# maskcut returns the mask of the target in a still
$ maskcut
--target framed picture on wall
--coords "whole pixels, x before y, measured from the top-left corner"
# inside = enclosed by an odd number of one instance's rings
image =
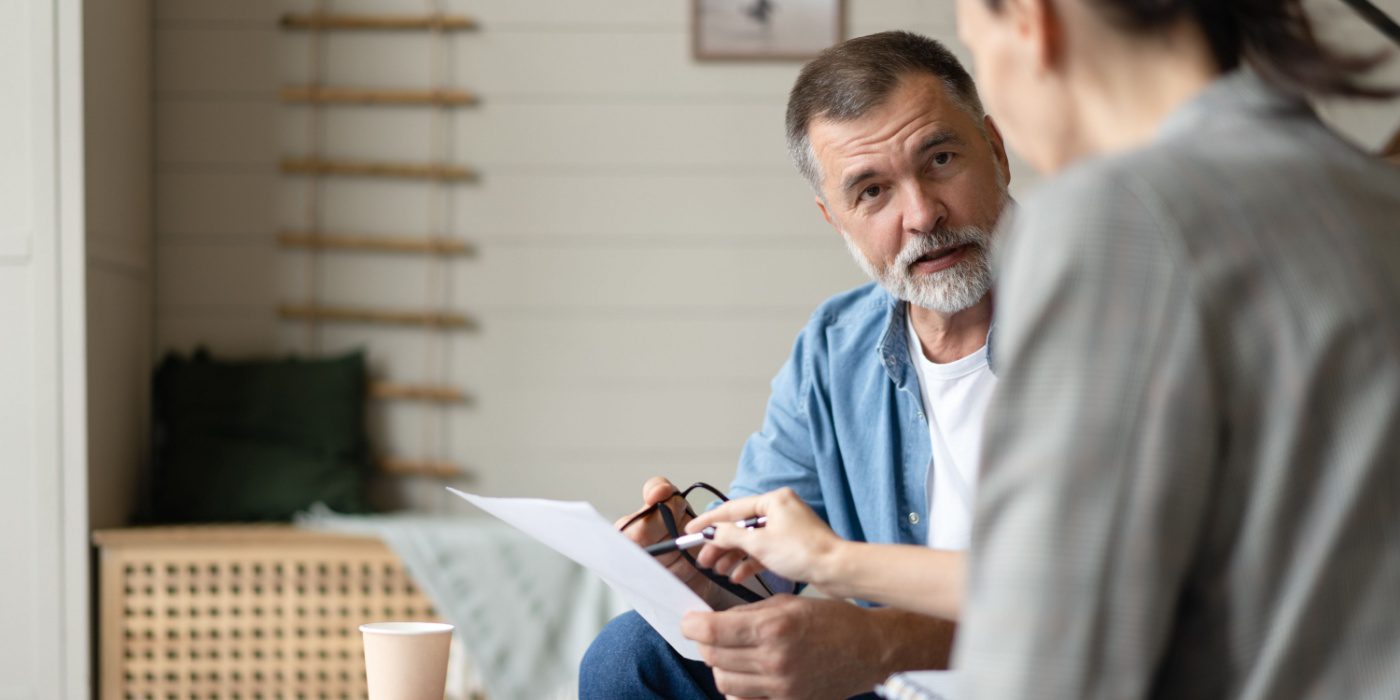
[[[699,60],[805,60],[815,57],[819,52],[844,39],[845,23],[844,0],[692,0],[692,45],[695,58]]]

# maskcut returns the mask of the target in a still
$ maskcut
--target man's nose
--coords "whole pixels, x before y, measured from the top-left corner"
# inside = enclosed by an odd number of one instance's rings
[[[920,187],[915,186],[910,189],[906,198],[904,213],[904,221],[906,232],[924,235],[937,231],[947,216],[946,208],[935,194]]]

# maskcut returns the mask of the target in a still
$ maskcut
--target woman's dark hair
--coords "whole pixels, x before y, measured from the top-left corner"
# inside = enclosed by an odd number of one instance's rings
[[[1340,53],[1323,45],[1317,37],[1301,0],[1079,0],[1092,6],[1111,23],[1129,32],[1146,33],[1163,28],[1184,18],[1193,18],[1202,29],[1222,70],[1230,71],[1244,64],[1252,67],[1266,78],[1284,87],[1310,94],[1375,98],[1387,98],[1395,95],[1394,91],[1368,84],[1361,78],[1386,60],[1388,54],[1352,55]],[[999,9],[1004,0],[984,0],[994,9]]]

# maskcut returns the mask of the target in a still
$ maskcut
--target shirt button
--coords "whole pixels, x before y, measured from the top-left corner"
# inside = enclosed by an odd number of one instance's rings
[[[919,524],[920,520],[919,514],[915,512],[911,512],[908,516],[909,522],[915,525]]]
[[[920,411],[916,413],[917,418],[921,420],[925,420],[925,416],[924,412]]]

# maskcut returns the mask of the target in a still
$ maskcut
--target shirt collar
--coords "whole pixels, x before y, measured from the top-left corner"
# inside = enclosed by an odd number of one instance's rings
[[[877,348],[878,356],[889,378],[898,389],[903,389],[916,377],[916,371],[909,352],[907,304],[881,289],[880,301],[887,316],[884,332]],[[995,373],[996,369],[993,358],[993,340],[996,330],[995,311],[989,328],[986,345],[989,368]]]

